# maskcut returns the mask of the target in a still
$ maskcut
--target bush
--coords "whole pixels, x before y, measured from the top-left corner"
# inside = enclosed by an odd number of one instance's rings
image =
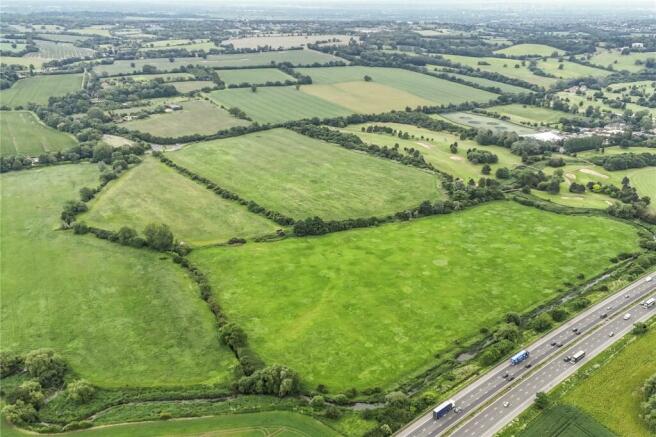
[[[67,385],[67,398],[75,402],[82,403],[87,403],[94,397],[96,389],[86,380],[81,379],[72,382]]]
[[[638,322],[636,323],[635,323],[633,328],[632,330],[632,334],[637,335],[642,335],[646,333],[648,329],[648,326],[643,322]]]
[[[334,396],[332,400],[333,402],[339,405],[344,405],[348,404],[349,401],[346,395],[342,394],[338,394]]]
[[[538,332],[544,332],[552,327],[552,319],[549,314],[545,313],[541,313],[538,317],[534,318],[530,323],[530,328]]]
[[[338,408],[333,405],[329,405],[326,409],[325,414],[326,417],[330,419],[339,419],[341,416],[341,412]]]
[[[145,227],[144,233],[147,245],[152,248],[159,251],[167,251],[172,249],[174,238],[172,233],[167,225],[163,224],[150,224]]]
[[[50,349],[41,349],[28,353],[25,359],[25,365],[28,372],[32,377],[37,378],[40,383],[43,387],[49,387],[60,386],[63,382],[63,378],[67,368],[65,361],[60,356]]]
[[[566,319],[569,313],[564,309],[562,308],[555,308],[549,312],[550,315],[553,320],[557,322],[560,322]]]
[[[222,342],[228,346],[233,350],[246,346],[247,340],[247,336],[243,329],[234,323],[230,322],[221,327],[219,331],[220,338]]]
[[[300,385],[298,376],[296,372],[284,366],[278,365],[273,365],[256,371],[251,375],[240,378],[236,385],[237,392],[244,394],[268,394],[283,397],[288,395],[297,393]]]
[[[4,378],[16,373],[20,371],[23,365],[23,358],[18,355],[8,352],[0,352],[0,378]]]
[[[551,403],[550,399],[549,398],[546,393],[542,392],[537,392],[536,395],[535,401],[535,405],[538,409],[543,410],[547,408]]]
[[[6,406],[2,411],[6,420],[13,424],[18,426],[36,422],[38,419],[36,409],[31,404],[23,402],[22,400],[19,400],[14,404]]]
[[[325,399],[324,397],[320,395],[316,395],[311,399],[310,403],[309,403],[312,408],[316,409],[320,409],[324,408],[325,404]]]
[[[168,412],[161,412],[159,416],[159,419],[162,420],[168,420],[172,419],[172,414]]]

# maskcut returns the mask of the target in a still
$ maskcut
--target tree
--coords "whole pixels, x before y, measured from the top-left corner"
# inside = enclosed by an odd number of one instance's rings
[[[325,399],[324,397],[320,395],[316,395],[311,399],[310,403],[309,403],[312,408],[317,409],[323,409],[325,405]]]
[[[0,354],[0,378],[4,378],[10,376],[19,371],[20,371],[23,364],[23,360],[20,356],[3,350]]]
[[[487,164],[485,164],[482,168],[482,174],[487,175],[489,175],[491,172],[491,167]]]
[[[565,309],[561,308],[554,308],[554,309],[549,312],[551,313],[549,313],[554,321],[558,322],[562,321],[566,319],[568,315],[568,313]]]
[[[15,401],[20,399],[24,402],[33,406],[37,409],[41,407],[45,398],[41,384],[35,380],[28,380],[19,385],[11,396]]]
[[[543,332],[551,328],[552,324],[552,320],[548,313],[542,313],[534,319],[529,323],[531,328],[538,332]]]
[[[219,332],[220,338],[224,344],[235,350],[246,345],[247,340],[247,336],[243,329],[233,322],[229,322],[220,328]]]
[[[106,164],[110,164],[112,159],[112,155],[114,151],[113,147],[107,144],[103,143],[99,143],[93,148],[92,157],[92,162],[98,162],[102,161],[106,163]]]
[[[144,234],[146,238],[147,245],[155,250],[164,251],[172,250],[174,238],[172,233],[166,224],[148,224],[144,230]]]
[[[254,84],[252,84],[251,87],[250,86],[252,92],[255,93],[257,90],[257,86]]]
[[[119,243],[123,245],[131,245],[134,240],[137,236],[137,231],[129,227],[123,226],[117,233],[117,238]]]
[[[7,405],[2,411],[5,418],[11,423],[15,425],[23,425],[36,422],[38,418],[36,410],[32,405],[21,400],[17,400],[15,404]]]
[[[457,154],[458,152],[458,144],[459,143],[455,142],[450,145],[450,152],[453,154]]]
[[[236,384],[236,388],[239,393],[246,394],[268,394],[283,397],[288,395],[297,393],[300,387],[299,379],[296,372],[284,366],[278,365],[272,365],[256,371],[252,375],[241,377]]]
[[[373,80],[372,79],[369,75],[365,75],[363,78],[365,82],[369,82]]]
[[[68,384],[66,390],[68,399],[72,400],[79,403],[87,403],[94,397],[95,393],[95,389],[87,380],[81,379],[72,382]]]
[[[496,178],[501,179],[509,179],[511,175],[509,169],[503,167],[501,168],[497,168],[496,172],[495,173]]]
[[[49,387],[60,386],[63,381],[63,377],[67,368],[65,361],[60,356],[50,349],[40,349],[28,353],[25,359],[25,366],[30,376],[37,378],[41,385],[45,387]]]
[[[508,323],[512,323],[519,327],[522,323],[520,314],[514,312],[510,312],[505,314],[504,320]]]
[[[636,323],[635,323],[633,328],[632,330],[632,334],[637,335],[642,335],[646,333],[648,329],[648,326],[643,322],[638,322]]]
[[[91,188],[85,187],[84,187],[80,189],[80,197],[83,202],[87,202],[92,199],[95,195],[95,190]]]
[[[537,392],[536,395],[535,401],[535,405],[538,409],[543,410],[547,408],[551,403],[551,402],[547,394],[543,392]]]

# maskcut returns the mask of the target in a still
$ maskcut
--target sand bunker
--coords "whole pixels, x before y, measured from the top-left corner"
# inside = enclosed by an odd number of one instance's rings
[[[450,156],[450,159],[457,161],[463,161],[464,159],[464,158],[457,156],[454,155]]]
[[[602,174],[594,170],[586,168],[583,168],[579,170],[580,172],[594,176],[606,179],[610,178],[609,177],[609,176]]]
[[[432,149],[432,146],[429,144],[421,142],[417,142],[415,143],[427,149]]]

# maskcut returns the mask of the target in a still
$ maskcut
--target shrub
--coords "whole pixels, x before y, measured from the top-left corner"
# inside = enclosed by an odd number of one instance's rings
[[[637,335],[642,335],[646,333],[648,329],[647,325],[643,322],[638,322],[636,323],[635,323],[633,328],[632,330],[632,334]]]
[[[243,329],[234,323],[230,322],[221,327],[219,331],[220,338],[222,342],[234,350],[246,346],[247,340],[247,336]]]
[[[543,332],[551,328],[552,324],[552,319],[549,314],[545,313],[541,313],[540,315],[533,319],[530,323],[530,328],[538,332]]]
[[[236,385],[237,392],[244,394],[269,394],[281,397],[297,393],[300,385],[298,376],[296,372],[284,366],[278,365],[273,365],[256,371],[251,375],[240,378]]]
[[[550,315],[553,320],[557,322],[560,322],[566,319],[568,315],[568,313],[565,309],[561,308],[555,308],[549,312]]]
[[[347,396],[343,394],[338,394],[333,397],[333,402],[339,405],[345,405],[349,403]]]
[[[173,235],[168,226],[164,224],[150,224],[145,227],[144,233],[147,245],[152,248],[159,251],[167,251],[172,249],[174,240]]]
[[[38,418],[35,408],[31,404],[23,402],[22,400],[18,400],[15,404],[7,405],[2,411],[6,420],[15,425],[23,425],[36,422]]]
[[[330,419],[337,419],[341,416],[341,412],[338,408],[333,405],[329,405],[326,410],[325,412],[325,416]]]
[[[0,378],[4,378],[20,371],[23,365],[23,359],[18,355],[8,352],[0,352]]]
[[[94,397],[95,393],[95,388],[86,380],[81,379],[72,382],[67,385],[67,395],[68,399],[72,400],[79,403],[87,403]]]
[[[28,353],[25,359],[25,365],[28,372],[32,377],[37,378],[42,386],[47,387],[59,386],[62,384],[64,375],[67,367],[63,359],[53,351],[49,349],[41,349]]]
[[[311,399],[310,403],[309,403],[312,408],[316,409],[320,409],[324,408],[325,404],[325,399],[324,397],[320,395],[316,395]]]
[[[161,412],[159,416],[160,420],[168,420],[172,419],[172,414],[168,412]]]
[[[536,395],[535,401],[535,405],[538,409],[543,410],[547,408],[551,403],[550,399],[549,398],[546,393],[542,392],[537,392]]]

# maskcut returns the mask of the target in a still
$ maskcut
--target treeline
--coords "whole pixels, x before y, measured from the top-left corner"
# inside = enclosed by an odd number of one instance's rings
[[[611,171],[624,170],[632,168],[641,168],[651,166],[656,166],[656,154],[646,152],[637,154],[631,153],[624,153],[615,155],[597,156],[591,157],[590,161],[597,165],[603,166],[606,170]]]

